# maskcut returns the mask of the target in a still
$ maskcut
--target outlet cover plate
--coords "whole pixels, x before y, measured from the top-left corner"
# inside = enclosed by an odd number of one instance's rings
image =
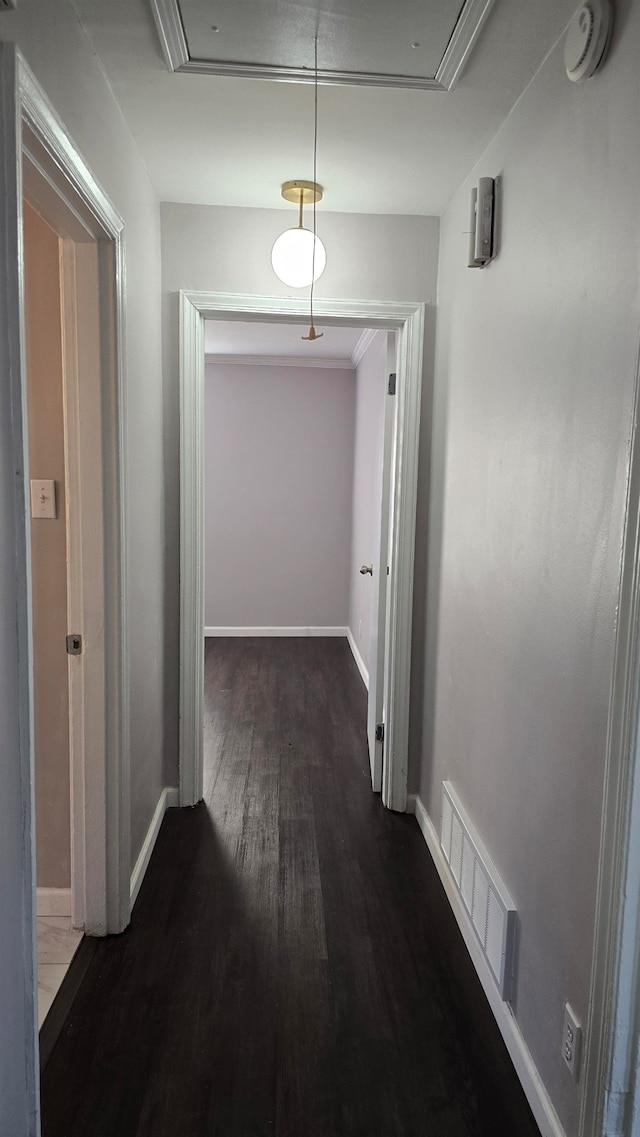
[[[564,1010],[564,1019],[562,1045],[562,1056],[576,1083],[579,1079],[582,1035],[582,1030],[580,1022],[570,1004],[566,1003]]]

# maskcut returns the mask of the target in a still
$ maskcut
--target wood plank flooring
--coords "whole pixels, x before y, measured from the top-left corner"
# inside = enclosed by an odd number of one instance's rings
[[[130,927],[123,935],[81,947],[74,965],[85,969],[65,1024],[42,1073],[43,1137],[513,1137],[539,1137],[414,818],[387,812],[371,791],[368,770],[365,691],[344,639],[301,639],[207,640],[205,676],[205,802],[192,810],[167,812]]]

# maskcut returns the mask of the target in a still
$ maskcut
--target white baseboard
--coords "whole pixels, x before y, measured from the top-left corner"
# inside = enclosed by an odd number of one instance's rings
[[[509,1004],[503,1002],[494,979],[441,848],[439,837],[421,799],[418,795],[414,800],[416,818],[432,857],[476,970],[530,1106],[543,1137],[567,1137],[537,1069]]]
[[[348,631],[345,626],[296,626],[292,627],[282,626],[248,626],[246,627],[205,627],[204,632],[205,637],[342,637],[346,637]]]
[[[71,888],[57,888],[37,887],[36,894],[36,908],[37,916],[71,917]]]
[[[347,628],[346,632],[348,641],[355,661],[358,667],[367,691],[369,688],[369,677],[368,670],[357,646],[353,635],[350,628]]]
[[[132,872],[130,882],[130,904],[132,910],[135,903],[154,848],[155,844],[166,809],[170,807],[179,805],[179,789],[171,787],[165,787],[161,793],[146,836]]]

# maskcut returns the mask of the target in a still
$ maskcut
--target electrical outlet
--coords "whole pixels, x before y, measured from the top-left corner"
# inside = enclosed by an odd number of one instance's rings
[[[577,1083],[579,1077],[582,1035],[581,1025],[570,1004],[566,1003],[564,1010],[564,1020],[562,1044],[562,1056],[574,1079]]]

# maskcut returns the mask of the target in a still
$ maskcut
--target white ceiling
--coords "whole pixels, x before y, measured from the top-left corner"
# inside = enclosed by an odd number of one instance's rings
[[[355,348],[363,333],[362,328],[324,327],[316,321],[316,327],[324,332],[323,338],[310,343],[300,338],[308,332],[308,326],[300,324],[271,323],[207,320],[205,324],[205,350],[206,354],[288,357],[316,359],[343,359],[346,366],[350,365]]]
[[[478,159],[570,19],[577,0],[497,0],[456,88],[449,92],[350,86],[320,86],[319,95],[318,179],[326,188],[321,210],[429,215],[440,214],[459,185]],[[312,177],[312,137],[313,89],[311,85],[212,75],[171,73],[164,62],[150,9],[144,0],[72,0],[108,75],[161,201],[281,208],[280,184],[287,179]],[[258,0],[233,0],[237,19],[249,26]],[[210,0],[211,23],[223,24],[216,16],[217,2]],[[408,0],[396,0],[388,7],[395,14]]]

